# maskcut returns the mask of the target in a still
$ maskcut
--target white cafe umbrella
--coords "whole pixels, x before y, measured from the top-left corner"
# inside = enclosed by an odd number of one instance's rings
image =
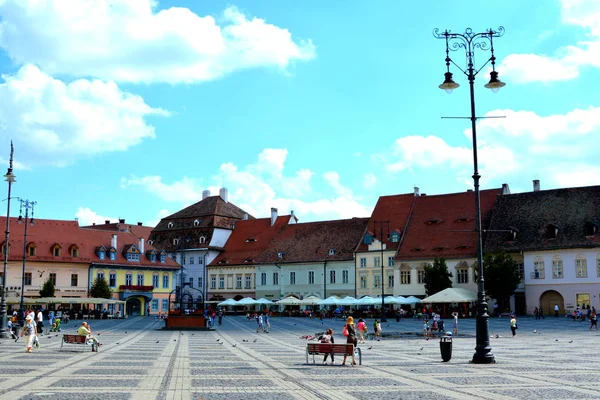
[[[281,305],[298,305],[300,304],[300,300],[298,298],[291,296],[289,296],[276,302],[276,304]]]
[[[410,296],[406,298],[407,303],[405,304],[414,304],[421,303],[422,301],[422,300],[414,296]]]
[[[223,301],[217,304],[217,306],[221,307],[226,306],[234,306],[238,305],[238,302],[231,298],[228,299]]]
[[[242,299],[238,301],[237,300],[237,305],[243,306],[247,306],[254,305],[258,304],[256,300],[249,297],[246,297]]]
[[[300,300],[298,304],[303,305],[317,305],[322,299],[316,296],[309,296],[305,298],[301,300]]]
[[[351,296],[347,296],[343,298],[342,298],[339,303],[341,305],[356,305],[358,300],[355,298]]]
[[[381,299],[373,298],[369,296],[365,296],[363,297],[357,301],[356,305],[374,305],[381,304]]]
[[[265,298],[261,298],[257,300],[256,301],[257,304],[266,305],[270,305],[275,304],[272,301]]]
[[[402,304],[401,299],[398,298],[393,296],[386,296],[384,299],[384,304]]]
[[[341,304],[340,301],[341,300],[339,297],[335,296],[332,296],[328,298],[320,301],[320,302],[317,303],[320,305],[336,305],[336,306]]]

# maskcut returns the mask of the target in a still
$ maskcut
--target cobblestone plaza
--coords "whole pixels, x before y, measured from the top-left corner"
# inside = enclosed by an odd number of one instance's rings
[[[80,346],[60,349],[61,333],[73,333],[80,323],[72,320],[60,334],[42,335],[41,346],[31,354],[25,353],[23,340],[0,339],[0,399],[83,399],[87,400],[154,399],[345,399],[436,399],[600,399],[596,383],[599,379],[597,345],[600,331],[589,331],[589,323],[549,317],[544,320],[521,318],[516,338],[510,337],[507,317],[490,319],[491,344],[497,363],[489,365],[474,365],[469,363],[475,348],[475,320],[460,320],[460,335],[454,338],[452,360],[442,363],[438,338],[425,340],[421,335],[422,322],[411,320],[383,322],[384,333],[392,335],[361,345],[363,366],[340,366],[341,358],[336,357],[335,365],[322,365],[320,356],[316,365],[306,364],[304,335],[311,335],[328,327],[334,328],[337,342],[342,342],[343,320],[326,320],[323,328],[320,321],[302,318],[271,318],[271,333],[256,334],[256,323],[238,316],[224,318],[223,325],[210,332],[160,330],[163,322],[146,317],[89,322],[103,344],[98,353],[92,353],[89,347]]]

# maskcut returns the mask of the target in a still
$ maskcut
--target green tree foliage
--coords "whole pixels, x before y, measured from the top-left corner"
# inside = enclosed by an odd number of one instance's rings
[[[96,278],[94,281],[90,290],[90,296],[94,298],[105,298],[107,299],[112,298],[112,292],[108,285],[108,282],[103,278]]]
[[[45,298],[50,297],[54,297],[55,295],[55,287],[53,283],[50,279],[47,279],[39,292],[41,297]]]
[[[518,265],[511,256],[502,251],[498,253],[489,253],[485,254],[483,259],[485,288],[486,294],[497,301],[499,306],[503,308],[507,300],[515,291],[521,280],[519,272]]]
[[[436,258],[433,264],[429,264],[424,267],[424,282],[426,295],[429,296],[448,288],[452,287],[452,273],[449,272],[444,258]]]

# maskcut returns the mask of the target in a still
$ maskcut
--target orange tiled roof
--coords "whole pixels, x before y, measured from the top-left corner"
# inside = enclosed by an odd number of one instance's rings
[[[415,206],[407,230],[400,248],[396,255],[397,260],[428,259],[437,257],[454,258],[475,257],[477,252],[476,245],[477,237],[475,231],[475,196],[473,190],[459,193],[438,195],[417,196]],[[482,213],[482,227],[485,228],[489,222],[490,215],[497,197],[501,194],[501,189],[480,190],[480,201]]]
[[[271,218],[265,218],[249,220],[236,221],[235,227],[224,248],[224,251],[211,262],[210,266],[227,265],[241,265],[254,264],[261,259],[263,252],[267,250],[272,241],[288,223],[292,215],[286,215],[282,216],[278,216],[273,226],[271,226]]]
[[[144,243],[144,255],[140,256],[140,261],[128,261],[123,254],[124,249],[133,245],[139,247],[139,238],[131,232],[118,232],[100,229],[83,228],[79,226],[77,221],[36,219],[34,225],[27,226],[27,243],[36,245],[35,256],[27,255],[27,260],[47,262],[65,262],[74,263],[120,265],[176,269],[181,266],[167,256],[165,264],[158,261],[150,262],[145,254],[156,248]],[[23,260],[23,244],[25,224],[19,224],[16,218],[10,218],[9,253],[9,260]],[[117,235],[116,260],[110,260],[107,253],[105,260],[100,260],[96,253],[98,247],[103,246],[107,249],[111,248],[112,235]],[[54,256],[51,249],[56,245],[61,246],[60,256]],[[78,248],[78,257],[72,257],[70,249],[74,247]],[[0,226],[5,226],[7,217],[0,217]]]
[[[108,222],[108,221],[103,224],[95,224],[87,226],[81,226],[81,228],[86,229],[95,229],[115,231],[128,231],[134,234],[139,238],[143,238],[147,241],[154,227],[146,226],[140,224],[142,223],[137,223],[136,225],[126,224],[124,220],[113,223]]]

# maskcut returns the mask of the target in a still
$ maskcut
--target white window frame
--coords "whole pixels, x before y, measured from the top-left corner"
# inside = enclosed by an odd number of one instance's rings
[[[366,289],[368,285],[368,277],[365,275],[361,275],[360,278],[360,288],[362,289]]]
[[[407,285],[411,284],[411,269],[409,268],[401,268],[400,271],[400,284],[405,284],[403,285],[409,284]]]
[[[308,271],[308,284],[315,284],[315,272],[311,270],[312,271]]]
[[[330,284],[335,284],[336,282],[336,270],[333,270],[333,269],[329,271],[329,276]]]
[[[262,286],[266,286],[267,276],[266,272],[261,272],[261,284]]]
[[[348,284],[349,282],[349,270],[342,270],[342,283],[344,284]]]
[[[468,268],[461,267],[456,269],[457,277],[457,284],[468,284],[469,282],[469,277]]]
[[[290,271],[290,285],[295,285],[296,283],[296,272],[294,271]]]
[[[367,267],[367,258],[365,257],[361,257],[360,260],[360,268],[364,268]]]
[[[575,267],[576,277],[579,278],[587,278],[588,274],[587,269],[587,260],[584,258],[577,258],[575,261]]]
[[[564,277],[564,268],[562,259],[556,256],[557,257],[553,257],[552,264],[552,275],[553,279],[563,279]]]

